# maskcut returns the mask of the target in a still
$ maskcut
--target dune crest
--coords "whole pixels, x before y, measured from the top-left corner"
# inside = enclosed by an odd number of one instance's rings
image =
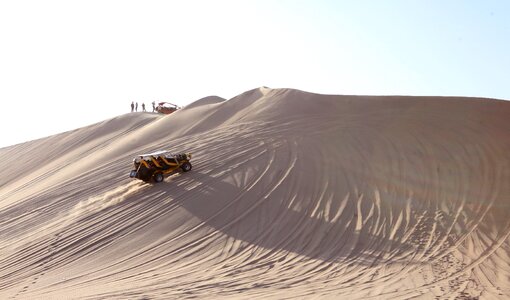
[[[192,103],[186,106],[185,108],[188,109],[205,105],[208,105],[220,103],[225,101],[227,99],[222,98],[218,96],[208,96],[195,101]]]
[[[264,299],[271,298],[396,299],[422,298],[501,299],[510,297],[510,208],[509,204],[510,186],[510,102],[491,99],[446,97],[364,96],[321,95],[290,89],[272,89],[261,87],[227,100],[215,96],[203,98],[168,116],[129,114],[59,135],[0,149],[0,159],[5,167],[0,178],[0,299],[144,299],[223,298]],[[150,185],[127,178],[134,155],[158,149],[193,153],[193,171],[168,177],[163,183]]]

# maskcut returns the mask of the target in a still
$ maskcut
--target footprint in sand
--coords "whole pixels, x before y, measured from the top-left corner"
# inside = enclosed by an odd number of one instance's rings
[[[30,284],[26,285],[11,298],[14,299],[20,295],[28,291],[31,285],[32,285],[36,284],[39,279],[49,270],[50,266],[48,265],[51,261],[53,258],[56,246],[59,241],[62,234],[63,233],[58,233],[53,236],[53,240],[49,245],[47,249],[47,253],[48,253],[45,260],[38,266],[42,268],[42,271],[38,273],[34,276],[30,282]]]

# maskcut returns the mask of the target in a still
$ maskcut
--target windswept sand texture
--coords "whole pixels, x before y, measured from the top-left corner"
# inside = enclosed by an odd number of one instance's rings
[[[510,287],[510,102],[487,99],[437,97],[381,97],[316,95],[295,90],[258,88],[226,101],[218,97],[207,97],[167,117],[146,113],[132,113],[60,135],[0,149],[0,299],[145,299],[226,298],[265,299],[269,298],[394,299],[422,298],[427,299],[509,299]],[[151,185],[127,178],[134,155],[163,148],[193,153],[193,171],[167,178],[162,184]]]

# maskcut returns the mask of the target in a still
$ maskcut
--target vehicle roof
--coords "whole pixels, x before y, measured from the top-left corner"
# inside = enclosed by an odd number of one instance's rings
[[[173,154],[170,151],[166,150],[160,150],[158,151],[142,155],[145,156],[155,156],[163,154]]]
[[[141,157],[145,158],[153,156],[157,157],[158,156],[164,155],[165,156],[173,156],[172,152],[171,152],[167,150],[161,150],[154,152],[145,154],[137,155],[137,157]]]
[[[177,105],[172,103],[166,102],[159,102],[158,105],[162,106],[166,104],[176,107],[177,107]]]

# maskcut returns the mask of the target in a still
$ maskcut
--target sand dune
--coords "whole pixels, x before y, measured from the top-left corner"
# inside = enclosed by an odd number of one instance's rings
[[[132,113],[59,135],[0,149],[2,168],[0,187],[0,299],[167,299],[204,298],[280,299],[297,298],[367,299],[476,299],[501,299],[510,298],[510,102],[488,99],[441,97],[394,97],[318,95],[297,90],[257,88],[226,101],[218,97],[206,97],[169,116],[160,116],[148,113]],[[193,171],[168,177],[163,183],[151,185],[128,178],[133,155],[162,148],[193,153]]]

